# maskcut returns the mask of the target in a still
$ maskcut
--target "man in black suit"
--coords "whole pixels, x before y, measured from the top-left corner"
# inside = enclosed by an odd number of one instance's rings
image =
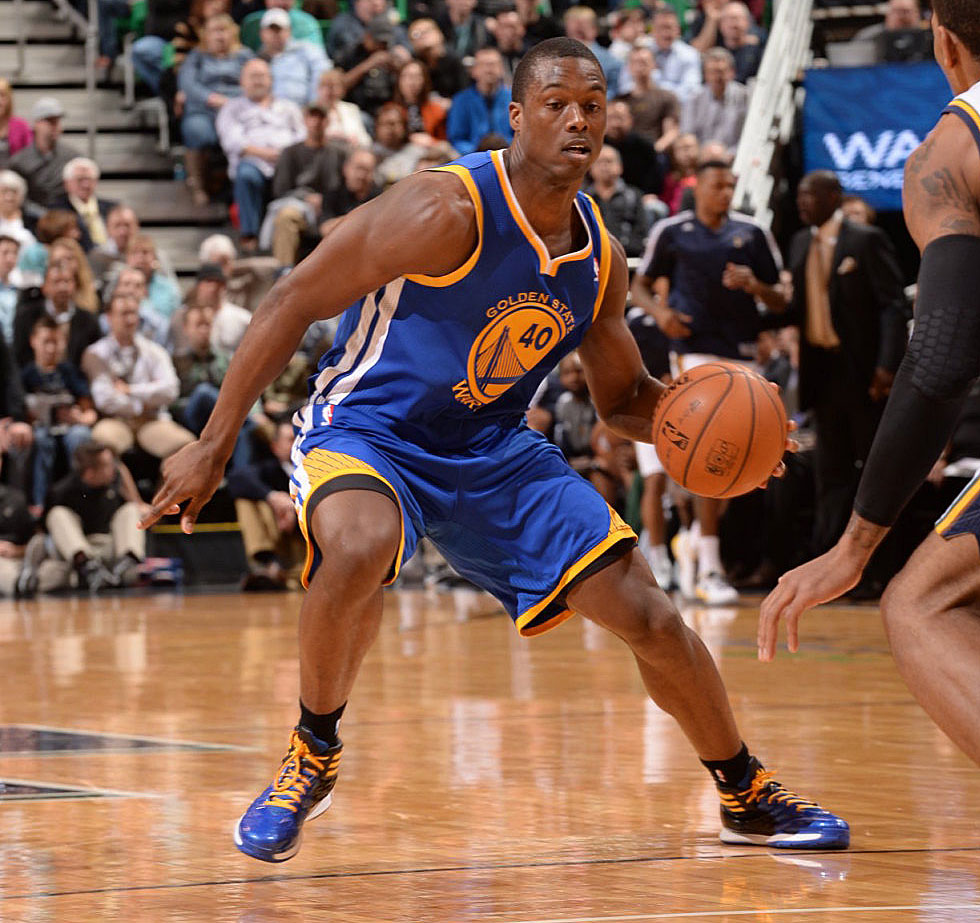
[[[63,176],[65,194],[54,199],[50,204],[50,208],[73,211],[78,215],[81,234],[80,244],[87,253],[95,247],[105,245],[109,239],[105,223],[109,213],[118,203],[114,200],[100,199],[96,194],[96,186],[100,176],[98,165],[88,158],[78,157],[68,162],[64,167]]]
[[[836,542],[847,523],[860,475],[895,374],[905,351],[907,314],[901,275],[892,244],[879,229],[850,222],[840,210],[843,191],[837,176],[829,171],[815,171],[803,178],[798,189],[797,208],[805,227],[792,239],[788,263],[793,277],[794,295],[784,320],[800,327],[800,407],[813,410],[817,436],[816,459],[817,494],[813,553],[822,553]]]

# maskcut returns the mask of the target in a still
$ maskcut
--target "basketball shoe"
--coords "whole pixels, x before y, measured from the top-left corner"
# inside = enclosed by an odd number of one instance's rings
[[[849,826],[843,819],[827,811],[816,804],[786,789],[772,778],[773,773],[766,771],[758,760],[752,757],[748,774],[742,785],[734,786],[718,783],[721,805],[722,828],[719,839],[728,844],[746,844],[795,849],[846,849],[849,844]]]
[[[738,602],[739,594],[726,579],[724,575],[716,571],[712,571],[703,575],[698,579],[695,589],[695,597],[710,606],[729,606]]]
[[[240,819],[236,827],[234,837],[238,849],[251,857],[269,862],[283,862],[299,851],[303,822],[314,818],[329,808],[342,750],[342,744],[321,751],[315,738],[302,726],[297,726],[292,733],[289,749],[272,784],[259,795]]]

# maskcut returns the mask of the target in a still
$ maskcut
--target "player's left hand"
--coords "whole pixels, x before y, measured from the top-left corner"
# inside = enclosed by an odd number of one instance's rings
[[[808,609],[836,598],[853,588],[859,582],[865,563],[844,551],[839,544],[825,554],[783,575],[775,588],[761,604],[758,630],[758,656],[761,661],[770,662],[775,656],[780,621],[784,620],[786,624],[788,650],[795,653],[799,646],[798,623],[801,616]]]
[[[751,268],[745,265],[731,263],[727,263],[722,276],[722,284],[727,288],[733,290],[742,290],[749,294],[755,294],[757,286],[757,280]]]
[[[150,510],[140,521],[140,528],[147,529],[165,515],[175,515],[180,512],[180,503],[190,501],[181,516],[181,529],[186,534],[191,534],[198,515],[203,507],[213,495],[222,480],[227,459],[219,454],[212,445],[198,440],[184,447],[165,461],[162,467],[163,483],[153,498]]]

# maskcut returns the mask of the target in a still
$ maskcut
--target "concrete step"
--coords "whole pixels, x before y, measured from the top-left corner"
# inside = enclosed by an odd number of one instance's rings
[[[77,42],[79,39],[70,23],[63,19],[59,19],[53,6],[44,0],[26,0],[21,4],[23,19],[22,24],[28,43],[44,42],[59,43]],[[20,33],[21,24],[17,19],[18,4],[5,0],[0,5],[0,44],[15,43]]]
[[[143,178],[148,179],[172,179],[173,161],[168,154],[159,152],[154,135],[135,132],[97,134],[95,159],[105,179]],[[62,139],[87,156],[87,136],[82,133],[66,133]]]
[[[193,227],[212,227],[227,224],[228,210],[224,204],[214,203],[201,207],[195,206],[184,183],[171,180],[109,179],[99,183],[100,194],[108,199],[115,199],[130,205],[136,212],[142,224],[149,226],[156,225],[181,225]]]
[[[69,88],[17,87],[14,92],[15,112],[27,119],[35,101],[42,96],[53,96],[60,101],[66,112],[63,124],[66,132],[85,131],[90,122],[91,112],[87,90],[83,87]],[[143,127],[136,111],[122,109],[122,93],[112,89],[98,88],[94,92],[96,127],[98,131],[135,131]]]
[[[216,226],[200,227],[177,226],[171,227],[161,226],[147,229],[162,252],[166,253],[172,266],[179,276],[195,275],[200,265],[197,256],[199,247],[205,238],[215,233],[228,233],[234,240],[235,232],[229,227],[220,227]]]
[[[31,44],[26,50],[24,71],[16,74],[16,54],[14,46],[4,46],[0,55],[0,75],[9,78],[15,87],[28,86],[59,87],[81,87],[85,86],[84,49],[81,44]],[[0,9],[0,16],[5,11]]]

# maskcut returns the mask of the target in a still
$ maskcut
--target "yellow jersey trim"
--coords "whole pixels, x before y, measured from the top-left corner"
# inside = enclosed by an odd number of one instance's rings
[[[980,114],[967,101],[957,98],[950,103],[950,107],[957,108],[965,112],[980,129]]]
[[[352,474],[372,476],[376,478],[387,486],[398,501],[398,507],[400,523],[400,539],[392,576],[381,585],[386,586],[392,584],[398,577],[405,545],[404,513],[398,493],[387,479],[366,463],[352,456],[321,449],[314,449],[303,458],[303,466],[308,476],[310,488],[304,497],[298,520],[307,548],[307,552],[301,578],[302,587],[308,589],[314,559],[315,541],[308,531],[307,516],[307,508],[310,500],[321,486],[340,476]],[[312,467],[306,464],[307,460],[313,461]]]
[[[497,150],[490,153],[504,197],[513,218],[538,256],[540,271],[545,275],[555,276],[560,266],[564,263],[582,259],[590,254],[593,249],[592,234],[576,199],[576,209],[578,209],[588,236],[588,243],[581,250],[554,258],[551,257],[544,243],[526,218],[510,183],[503,160],[503,151]]]
[[[518,632],[526,638],[538,635],[555,627],[575,614],[571,609],[564,609],[545,622],[527,627],[542,612],[547,608],[567,585],[587,567],[617,543],[628,538],[636,539],[636,534],[619,516],[610,506],[610,522],[608,535],[566,570],[556,586],[544,599],[519,615],[515,623]]]
[[[935,530],[940,535],[953,524],[966,508],[980,493],[980,477],[966,486],[946,514],[936,523]]]
[[[602,305],[611,271],[611,249],[608,231],[604,224],[597,204],[591,196],[585,195],[593,212],[594,218],[600,231],[602,242],[602,253],[599,266],[599,284],[593,314],[593,322],[596,320]]]
[[[415,283],[432,287],[445,287],[453,284],[466,277],[476,264],[482,251],[483,235],[483,203],[478,189],[469,171],[464,167],[457,165],[447,165],[435,168],[433,172],[445,172],[454,174],[462,181],[474,205],[476,216],[478,239],[474,251],[460,267],[452,272],[442,276],[430,276],[422,274],[406,274],[404,278]]]

